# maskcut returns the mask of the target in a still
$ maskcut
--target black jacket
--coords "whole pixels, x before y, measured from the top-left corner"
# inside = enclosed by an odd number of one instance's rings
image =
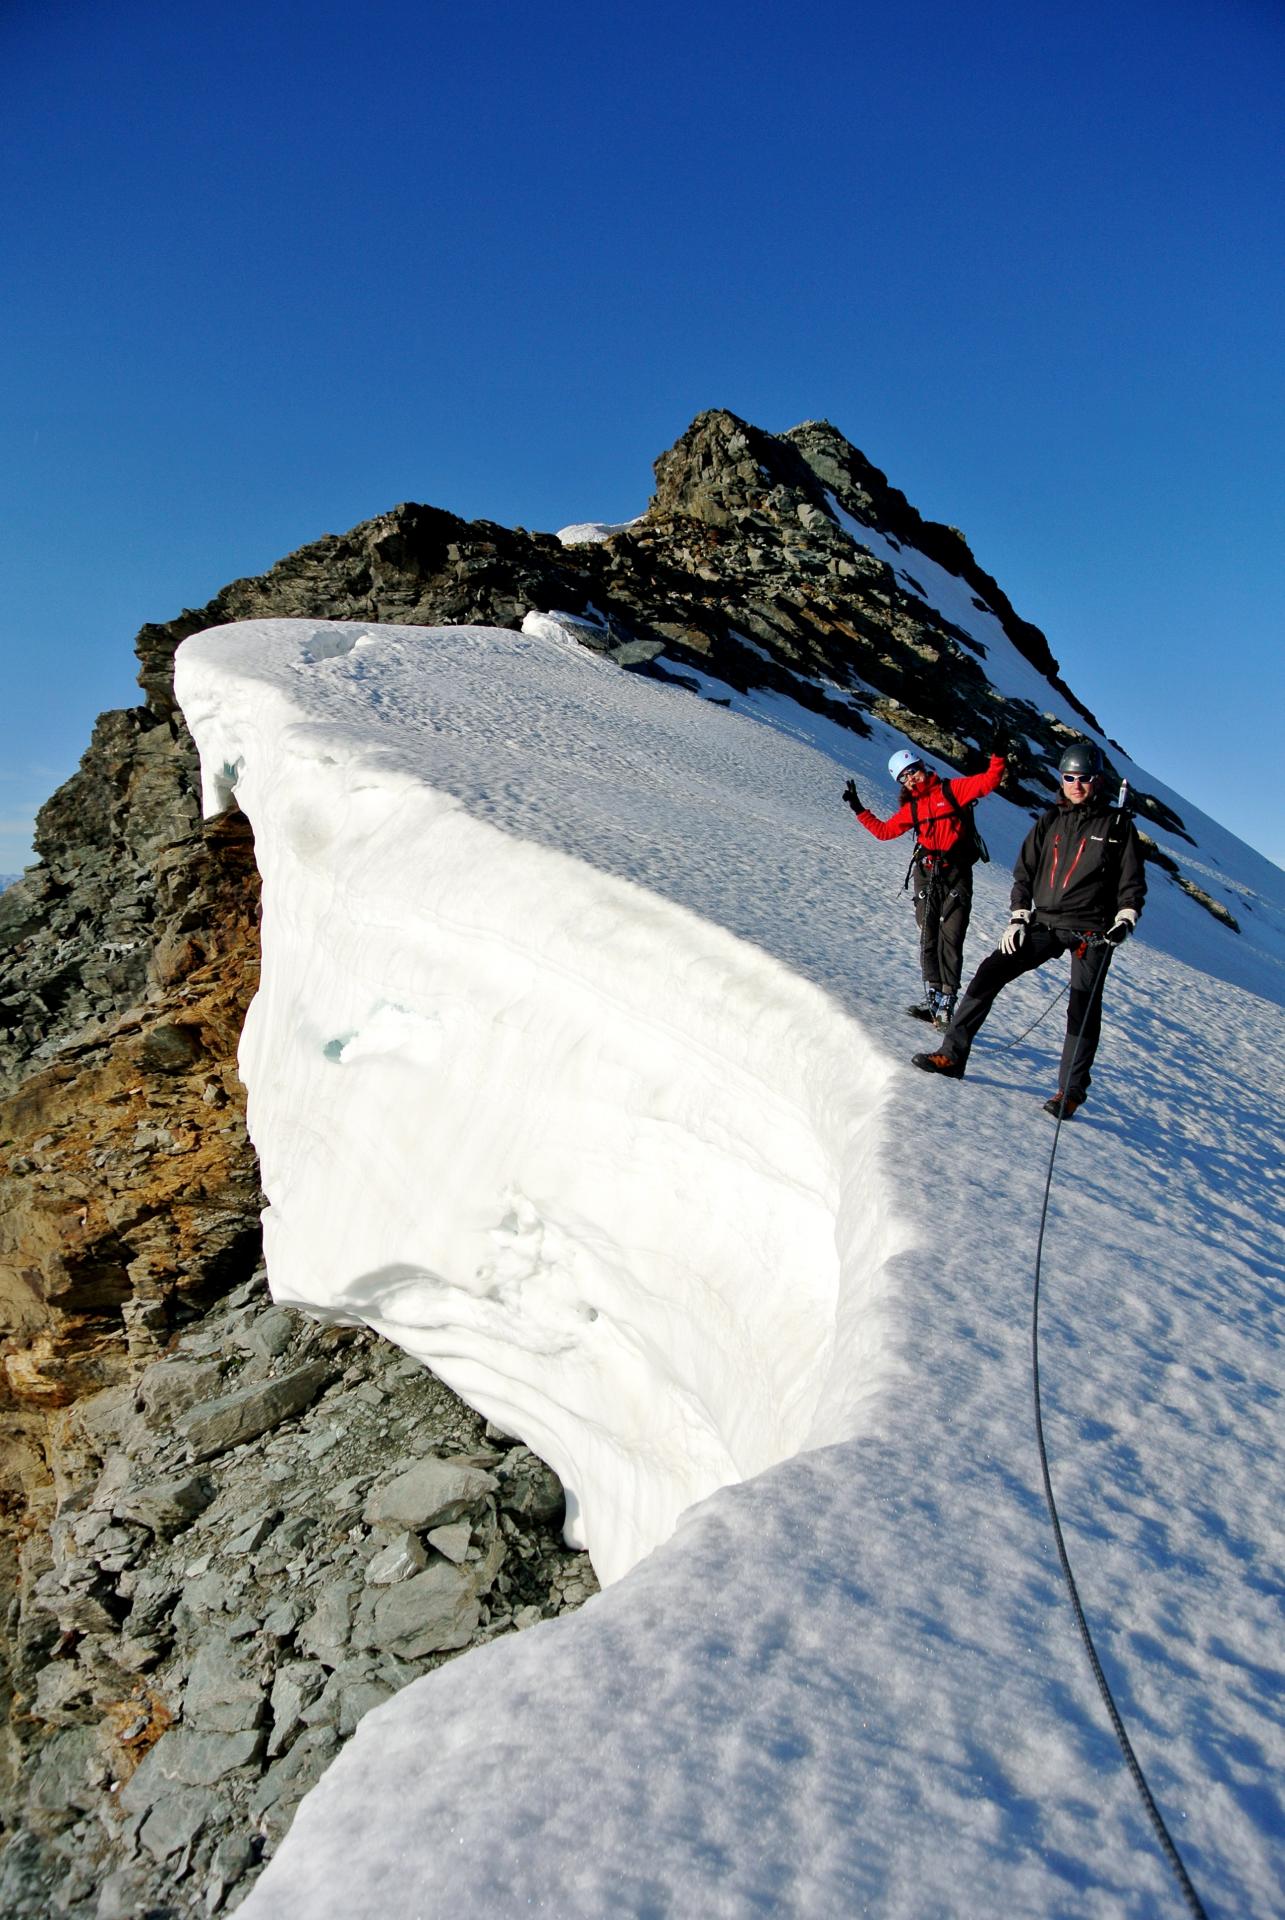
[[[1015,863],[1011,907],[1032,909],[1034,919],[1055,929],[1095,932],[1109,927],[1122,907],[1140,913],[1146,892],[1142,847],[1130,817],[1109,806],[1105,798],[1094,796],[1075,807],[1061,801],[1038,819],[1025,840]]]

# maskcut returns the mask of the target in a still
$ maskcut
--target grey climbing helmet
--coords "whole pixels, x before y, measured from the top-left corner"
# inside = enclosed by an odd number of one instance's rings
[[[1092,742],[1078,741],[1064,751],[1058,763],[1059,775],[1077,775],[1087,779],[1095,779],[1101,777],[1104,771],[1104,762],[1101,752]]]

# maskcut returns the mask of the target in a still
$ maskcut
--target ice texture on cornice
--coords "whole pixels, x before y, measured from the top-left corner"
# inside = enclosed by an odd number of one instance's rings
[[[890,1366],[883,1334],[886,1259],[905,1239],[874,1163],[887,1066],[829,994],[791,969],[824,879],[825,854],[791,823],[799,777],[821,778],[819,755],[649,681],[621,674],[568,640],[492,629],[410,629],[274,621],[215,630],[183,643],[175,686],[201,752],[207,811],[238,801],[253,823],[264,887],[262,986],[248,1017],[240,1056],[266,1194],[265,1253],[276,1298],[385,1332],[554,1466],[567,1489],[571,1537],[587,1544],[601,1578],[615,1578],[665,1537],[693,1501],[806,1448],[847,1437]],[[753,808],[780,864],[750,884],[720,823]]]

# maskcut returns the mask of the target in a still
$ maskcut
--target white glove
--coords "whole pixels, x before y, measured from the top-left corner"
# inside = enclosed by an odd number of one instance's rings
[[[1132,909],[1121,909],[1104,937],[1112,946],[1119,946],[1135,929],[1138,916],[1137,911]]]
[[[999,950],[1008,955],[1015,953],[1025,939],[1031,915],[1031,909],[1014,909],[1011,914],[1009,923],[1002,933],[999,944]]]

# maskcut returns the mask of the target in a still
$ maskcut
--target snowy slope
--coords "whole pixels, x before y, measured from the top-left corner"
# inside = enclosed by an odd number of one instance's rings
[[[752,718],[618,671],[550,633],[340,627],[277,621],[220,629],[183,644],[176,679],[215,810],[234,792],[253,821],[265,883],[264,976],[242,1052],[267,1194],[270,1273],[277,1295],[381,1326],[555,1463],[608,1589],[573,1618],[491,1644],[418,1683],[371,1716],[314,1793],[244,1910],[249,1916],[483,1914],[1162,1914],[1177,1901],[1104,1719],[1060,1586],[1031,1432],[1028,1335],[1031,1275],[1060,1012],[1012,1046],[1057,984],[1037,977],[1006,995],[958,1086],[904,1068],[919,1033],[899,1012],[918,989],[903,853],[862,836],[837,801],[846,771],[887,811],[886,737],[863,742],[763,695]],[[1042,1344],[1046,1422],[1064,1525],[1104,1660],[1152,1785],[1210,1912],[1277,1913],[1283,1875],[1280,1386],[1280,894],[1244,848],[1210,840],[1230,882],[1263,903],[1240,940],[1164,884],[1113,969],[1092,1105],[1062,1138],[1046,1256]],[[993,799],[983,823],[997,863],[978,872],[971,964],[1005,918],[1006,868],[1026,817]]]

